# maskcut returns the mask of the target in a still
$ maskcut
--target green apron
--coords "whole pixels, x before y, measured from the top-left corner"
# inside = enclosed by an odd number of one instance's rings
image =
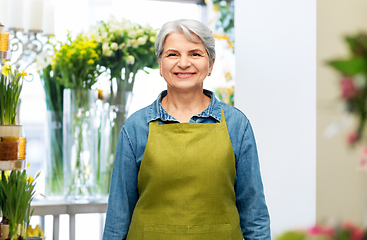
[[[208,124],[196,123],[159,124],[158,120],[150,122],[148,139],[138,175],[138,182],[139,198],[136,205],[127,237],[128,240],[242,240],[243,238],[240,226],[234,188],[234,183],[236,175],[235,158],[227,128],[224,115],[222,110],[223,121],[219,123]]]

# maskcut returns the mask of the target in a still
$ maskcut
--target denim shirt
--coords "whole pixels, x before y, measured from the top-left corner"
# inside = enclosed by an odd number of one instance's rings
[[[236,167],[236,178],[234,186],[236,195],[236,203],[240,218],[240,223],[244,239],[249,240],[255,239],[262,240],[270,240],[270,218],[265,200],[256,145],[254,135],[249,121],[245,115],[238,109],[217,100],[213,92],[204,89],[204,94],[211,98],[209,106],[201,113],[192,117],[189,122],[206,124],[220,122],[222,121],[222,108],[227,122],[227,127],[235,155]],[[149,122],[159,119],[161,124],[178,123],[178,121],[164,110],[161,104],[161,99],[168,93],[164,90],[151,105],[136,112],[126,120],[120,132],[114,163],[104,231],[103,240],[121,240],[126,238],[130,224],[135,205],[139,197],[138,190],[138,174],[140,165],[148,138],[149,128]]]

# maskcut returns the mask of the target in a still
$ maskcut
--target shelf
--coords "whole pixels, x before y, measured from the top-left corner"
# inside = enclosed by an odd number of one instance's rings
[[[8,161],[0,160],[0,171],[15,170],[21,170],[25,168],[26,166],[26,160],[10,160]]]

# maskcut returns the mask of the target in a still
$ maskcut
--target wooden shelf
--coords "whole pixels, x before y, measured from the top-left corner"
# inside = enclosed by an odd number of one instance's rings
[[[0,160],[0,171],[15,170],[21,170],[25,168],[26,166],[26,160],[10,160],[4,161],[6,160]]]

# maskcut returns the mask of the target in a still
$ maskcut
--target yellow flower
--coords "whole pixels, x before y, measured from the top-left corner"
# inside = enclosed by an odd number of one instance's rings
[[[92,65],[93,63],[94,65],[94,60],[90,59],[87,61],[87,63]]]
[[[12,70],[11,65],[4,65],[2,68],[2,74],[6,76],[9,76],[12,72]]]
[[[31,183],[35,180],[30,176],[27,176],[27,180],[30,184]]]
[[[29,225],[27,231],[28,238],[29,237],[42,237],[42,238],[44,237],[44,233],[43,232],[39,226],[40,225],[36,225],[35,229],[34,227],[33,229],[31,225]]]
[[[232,80],[232,76],[230,72],[228,72],[225,74],[225,78],[227,82],[231,80]]]
[[[16,76],[19,77],[19,75],[22,79],[23,78],[28,75],[27,72],[26,73],[23,69],[22,71],[18,72]]]
[[[10,175],[10,171],[4,171],[5,178],[7,181]],[[1,176],[2,176],[0,173],[0,179],[1,181]]]

